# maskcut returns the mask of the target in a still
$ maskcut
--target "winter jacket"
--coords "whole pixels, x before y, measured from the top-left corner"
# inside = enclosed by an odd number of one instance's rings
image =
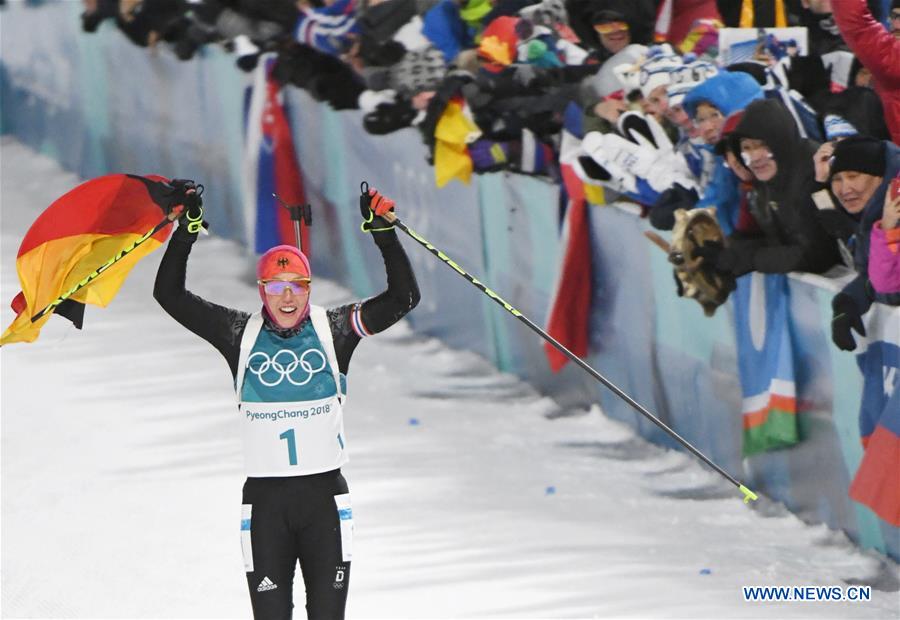
[[[769,273],[783,273],[794,271],[821,273],[829,269],[839,261],[837,244],[819,224],[811,195],[818,187],[815,181],[813,155],[819,146],[815,143],[801,138],[795,122],[789,111],[777,100],[766,99],[755,101],[748,106],[741,121],[734,132],[734,136],[763,140],[771,151],[778,168],[777,174],[769,182],[753,181],[755,195],[749,208],[760,229],[760,234],[735,233],[730,239],[734,255],[733,273],[737,276],[753,271]]]
[[[900,228],[896,227],[886,231],[881,228],[880,220],[872,228],[870,239],[870,250],[868,262],[868,275],[876,294],[886,295],[891,294],[900,295]]]
[[[892,179],[900,173],[900,147],[884,141],[886,149],[886,165],[883,182],[873,194],[863,210],[858,231],[852,239],[854,262],[857,277],[845,286],[842,292],[850,296],[861,314],[866,312],[874,300],[891,305],[900,305],[900,291],[896,289],[885,291],[873,290],[874,281],[869,282],[870,241],[873,235],[875,222],[881,219],[885,197]],[[880,260],[874,269],[880,277],[885,262]],[[879,226],[879,232],[884,235]]]
[[[852,51],[871,72],[875,86],[884,106],[886,120],[894,143],[900,144],[900,39],[896,39],[879,23],[873,17],[864,0],[841,0],[833,3],[834,17],[846,42]]]

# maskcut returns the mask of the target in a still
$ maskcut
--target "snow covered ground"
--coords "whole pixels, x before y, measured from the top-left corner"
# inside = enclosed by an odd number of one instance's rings
[[[843,534],[801,522],[781,506],[761,497],[754,511],[742,504],[738,491],[687,455],[652,446],[596,410],[556,418],[557,406],[514,377],[499,373],[482,359],[419,336],[403,323],[359,345],[351,366],[350,395],[345,421],[352,461],[343,471],[350,482],[356,531],[348,616],[354,618],[900,618],[900,573],[896,564],[853,547]],[[109,309],[87,308],[84,332],[76,332],[65,319],[52,319],[36,343],[2,348],[2,612],[4,617],[101,618],[237,618],[250,616],[239,541],[242,474],[238,424],[227,367],[217,352],[173,322],[152,300],[151,289],[161,250],[139,264]],[[14,261],[19,242],[35,215],[80,180],[7,137],[2,140],[0,190],[3,328],[13,320],[7,304],[18,290]],[[251,311],[259,302],[244,259],[236,245],[210,237],[197,244],[189,266],[188,287],[205,298]],[[872,584],[869,602],[744,602],[741,586],[840,586]],[[353,298],[337,284],[315,281],[313,300],[324,306]],[[297,617],[303,617],[302,581],[296,587]]]

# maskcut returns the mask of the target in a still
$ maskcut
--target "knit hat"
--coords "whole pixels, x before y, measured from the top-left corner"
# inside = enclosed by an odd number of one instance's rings
[[[669,106],[675,106],[682,105],[685,97],[689,91],[702,82],[718,73],[718,68],[712,63],[705,61],[693,61],[673,71],[670,75],[670,83],[667,89],[667,93],[669,98]]]
[[[668,43],[650,48],[648,58],[642,63],[640,73],[640,89],[645,98],[655,89],[660,86],[667,86],[671,83],[670,74],[684,65],[680,56],[676,55]]]
[[[845,138],[858,135],[859,131],[849,122],[845,119],[835,114],[827,114],[824,119],[824,128],[827,141],[833,141],[841,138]]]
[[[307,277],[311,277],[311,272],[308,259],[300,250],[293,246],[287,245],[280,245],[272,248],[263,254],[257,263],[256,274],[258,280],[266,280],[273,279],[280,274],[291,273]],[[267,298],[263,284],[258,284],[259,293],[264,305],[272,317],[272,311],[268,306]],[[309,315],[309,301],[307,296],[306,305],[298,316],[297,324]]]
[[[837,142],[834,148],[830,171],[830,176],[843,171],[854,171],[881,177],[885,176],[886,164],[886,153],[885,142],[872,137],[862,136],[853,136]]]

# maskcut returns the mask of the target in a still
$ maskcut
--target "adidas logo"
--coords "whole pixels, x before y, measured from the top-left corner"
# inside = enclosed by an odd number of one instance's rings
[[[266,576],[260,583],[257,589],[258,592],[262,592],[277,589],[278,585],[273,582]]]

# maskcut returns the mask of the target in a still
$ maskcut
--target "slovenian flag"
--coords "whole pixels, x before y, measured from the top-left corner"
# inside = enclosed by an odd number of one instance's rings
[[[864,380],[859,422],[864,454],[849,490],[850,497],[872,509],[880,518],[895,526],[900,526],[900,327],[897,320],[897,310],[876,306],[867,316],[868,345],[857,358]]]
[[[271,70],[275,60],[275,54],[266,54],[261,58],[255,71],[253,85],[249,88],[245,110],[245,140],[243,164],[244,186],[244,215],[247,247],[253,248],[258,255],[280,244],[296,245],[295,233],[289,211],[274,197],[273,192],[289,205],[302,205],[306,202],[301,170],[297,160],[289,119],[289,111],[280,84],[272,78]],[[310,257],[309,235],[305,226],[301,224],[303,251]]]
[[[181,200],[179,191],[163,177],[113,174],[84,182],[55,201],[40,215],[27,232],[19,248],[16,263],[21,289],[10,305],[18,316],[3,334],[0,344],[35,341],[51,314],[63,315],[81,329],[85,303],[103,307],[109,304],[136,263],[167,240],[171,227],[166,225],[55,308],[34,322],[31,319],[82,282],[107,262],[151,232]]]
[[[789,297],[787,275],[752,273],[738,279],[734,293],[735,323],[739,376],[742,390],[743,452],[745,456],[794,445],[799,441],[793,352],[788,324]]]

